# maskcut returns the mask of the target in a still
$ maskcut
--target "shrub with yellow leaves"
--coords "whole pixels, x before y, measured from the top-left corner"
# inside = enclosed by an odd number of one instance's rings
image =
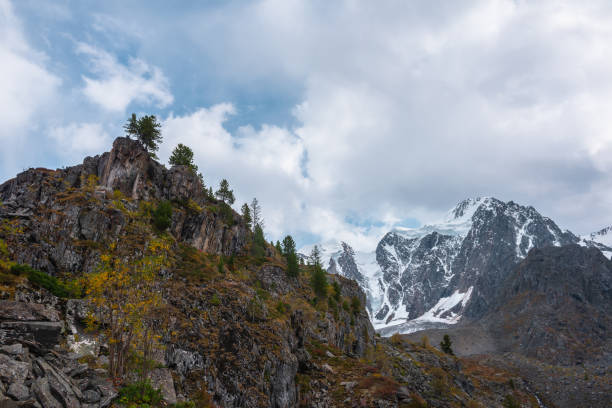
[[[150,241],[144,250],[144,256],[137,258],[128,258],[120,256],[115,244],[110,245],[108,252],[102,255],[99,271],[86,276],[86,294],[90,303],[92,312],[87,320],[89,328],[96,331],[108,342],[110,375],[117,380],[124,377],[128,355],[133,352],[138,353],[143,364],[141,375],[146,377],[147,365],[160,338],[155,334],[154,325],[158,326],[163,319],[162,309],[164,302],[157,283],[159,272],[169,265],[168,253],[170,249],[170,244],[167,238],[157,238]]]

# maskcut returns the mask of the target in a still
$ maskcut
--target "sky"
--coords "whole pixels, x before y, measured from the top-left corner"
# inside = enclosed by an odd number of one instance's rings
[[[276,240],[292,233],[299,245],[344,240],[358,250],[373,250],[384,233],[394,226],[417,226],[436,220],[463,198],[487,195],[531,206],[577,234],[590,233],[612,223],[612,1],[402,1],[316,0],[106,1],[0,0],[0,183],[31,167],[57,168],[80,163],[85,156],[108,152],[130,114],[154,114],[161,120],[164,140],[158,155],[164,163],[178,142],[190,146],[207,185],[215,186],[226,177],[237,196],[236,209],[256,196],[262,206],[267,239]]]

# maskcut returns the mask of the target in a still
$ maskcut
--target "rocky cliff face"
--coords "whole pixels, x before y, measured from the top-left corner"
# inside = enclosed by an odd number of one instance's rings
[[[59,170],[31,169],[0,185],[0,219],[10,220],[22,232],[15,236],[11,249],[19,263],[26,263],[53,275],[63,272],[71,273],[92,271],[98,261],[99,245],[120,241],[127,233],[124,210],[137,211],[141,202],[148,201],[171,200],[175,205],[170,228],[176,239],[209,253],[229,255],[243,251],[247,242],[248,231],[237,215],[233,214],[233,225],[229,225],[215,210],[215,203],[207,200],[199,177],[186,167],[176,166],[169,170],[152,159],[139,142],[125,138],[117,138],[114,143],[112,150],[99,156],[86,158],[81,165]]]
[[[607,407],[612,390],[609,367],[612,363],[611,317],[612,303],[612,263],[596,248],[587,248],[575,244],[559,247],[535,248],[509,272],[489,310],[481,319],[466,325],[413,333],[408,337],[415,340],[427,334],[436,343],[448,334],[453,341],[455,353],[465,357],[488,354],[495,363],[520,373],[538,393],[546,405],[567,408],[580,406]]]
[[[483,318],[483,323],[490,327],[499,341],[501,350],[511,350],[546,361],[570,365],[581,364],[586,361],[601,360],[608,365],[612,363],[612,341],[609,334],[612,329],[612,318],[609,313],[612,308],[612,262],[597,249],[570,245],[570,246],[535,249],[510,273],[500,292],[500,296],[495,299],[495,307]]]
[[[54,407],[108,406],[118,393],[105,374],[104,343],[87,348],[78,343],[92,343],[94,339],[83,331],[87,309],[86,301],[64,301],[41,289],[34,289],[28,278],[8,271],[5,256],[15,263],[28,265],[54,276],[71,279],[97,270],[101,256],[112,245],[130,257],[155,235],[148,214],[161,200],[171,201],[173,209],[169,230],[173,244],[168,255],[173,264],[159,276],[158,287],[165,299],[164,328],[159,331],[165,350],[156,356],[158,367],[151,374],[151,381],[162,389],[167,403],[188,399],[209,398],[222,407],[294,407],[300,398],[317,399],[295,383],[297,374],[320,369],[311,359],[307,347],[314,341],[325,344],[352,358],[361,358],[374,342],[374,331],[364,310],[365,296],[354,282],[340,278],[339,303],[333,308],[312,306],[309,278],[288,279],[279,264],[281,258],[271,247],[266,249],[267,259],[263,265],[249,257],[250,232],[236,213],[224,211],[216,200],[208,199],[199,178],[188,168],[179,166],[168,169],[153,160],[137,141],[118,137],[109,153],[85,159],[81,165],[59,170],[29,169],[0,186],[0,250],[0,335],[0,372],[15,373],[0,377],[0,401],[6,398],[30,406]],[[227,268],[218,268],[221,259],[232,262]],[[86,359],[92,363],[83,365],[77,359]]]

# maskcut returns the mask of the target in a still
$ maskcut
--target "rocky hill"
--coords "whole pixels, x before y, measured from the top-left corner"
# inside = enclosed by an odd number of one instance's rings
[[[262,254],[254,253],[255,237],[242,218],[226,205],[208,196],[199,178],[188,167],[178,166],[168,169],[151,158],[139,142],[119,137],[110,152],[85,159],[82,165],[59,170],[31,169],[0,185],[0,403],[8,407],[68,408],[121,406],[228,407],[426,407],[468,406],[473,407],[538,406],[537,397],[527,382],[506,369],[458,358],[437,351],[425,338],[413,343],[397,337],[386,340],[375,335],[365,307],[367,298],[356,282],[336,275],[326,276],[330,283],[324,293],[316,295],[311,284],[312,267],[302,267],[297,277],[287,277],[285,259],[273,247],[266,245]],[[132,316],[115,336],[109,331],[117,321],[102,319],[116,308]],[[162,228],[156,224],[158,209],[171,205],[171,217]],[[117,344],[126,345],[121,376],[116,369]],[[116,297],[96,297],[96,288]],[[133,343],[125,343],[128,333],[135,335]],[[349,259],[340,261],[347,268]]]
[[[612,311],[612,263],[597,248],[587,248],[576,245],[549,247],[531,250],[526,258],[509,273],[491,310],[479,320],[467,325],[439,330],[429,330],[407,336],[414,341],[426,334],[434,341],[440,341],[446,333],[454,340],[456,353],[463,356],[489,355],[494,356],[497,364],[516,371],[538,389],[548,405],[564,407],[588,406],[593,407],[606,407],[612,392],[611,382],[612,350],[610,309]]]

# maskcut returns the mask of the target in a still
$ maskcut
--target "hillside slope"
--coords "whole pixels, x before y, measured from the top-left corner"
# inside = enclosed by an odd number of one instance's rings
[[[612,324],[610,313],[612,309],[612,263],[597,248],[587,248],[576,245],[550,247],[531,250],[526,258],[512,270],[503,285],[494,307],[480,320],[465,326],[415,333],[406,337],[415,341],[425,334],[438,343],[446,333],[453,339],[455,351],[461,356],[492,355],[497,365],[516,370],[527,379],[546,401],[554,406],[567,407],[583,406],[602,407],[608,406],[609,398],[612,394],[612,377],[609,369],[612,364],[612,341],[610,335]]]
[[[164,403],[147,396],[147,405],[246,407],[311,407],[376,406],[380,407],[459,406],[501,407],[509,401],[520,401],[526,406],[537,406],[537,401],[526,382],[502,369],[480,371],[472,362],[467,370],[459,359],[441,353],[426,342],[410,343],[397,338],[389,340],[376,337],[365,308],[365,294],[353,280],[328,275],[331,284],[323,296],[316,296],[311,285],[311,268],[304,267],[297,278],[287,277],[285,259],[268,245],[261,256],[253,254],[254,237],[239,215],[205,194],[199,178],[187,167],[166,168],[150,158],[139,142],[119,137],[109,153],[86,159],[82,165],[59,170],[29,169],[0,186],[0,400],[8,406],[59,408],[130,406],[135,398],[130,388],[143,376],[162,392]],[[127,372],[120,377],[109,378],[109,349],[113,347],[101,333],[112,321],[96,321],[95,306],[104,311],[111,303],[95,303],[90,294],[92,280],[100,271],[136,273],[143,264],[147,269],[152,245],[167,261],[149,270],[152,281],[142,299],[153,293],[160,296],[154,314],[139,322],[140,335],[151,339],[149,354],[135,348],[126,361]],[[172,214],[167,231],[154,228],[155,211],[165,199],[171,203]],[[138,299],[126,299],[130,308],[139,307]]]

